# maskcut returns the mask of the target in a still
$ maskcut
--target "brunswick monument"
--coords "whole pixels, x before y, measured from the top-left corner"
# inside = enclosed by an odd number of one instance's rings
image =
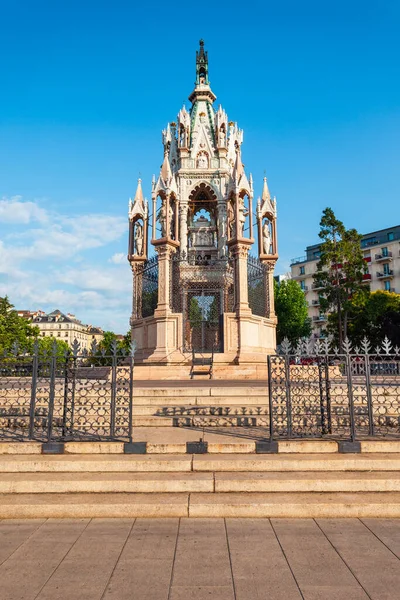
[[[140,364],[184,364],[190,362],[192,352],[214,352],[214,360],[221,364],[265,364],[267,354],[276,353],[276,318],[274,310],[273,277],[277,254],[276,200],[271,198],[266,177],[253,214],[253,178],[245,173],[241,151],[243,132],[235,122],[230,121],[222,107],[214,108],[216,97],[210,87],[207,56],[202,39],[196,55],[196,86],[189,97],[191,109],[181,108],[176,122],[171,122],[162,133],[164,157],[158,178],[153,177],[151,204],[144,198],[140,178],[133,201],[129,200],[129,243],[128,258],[133,272],[133,300],[131,322],[132,337],[137,345],[135,359]],[[249,254],[256,237],[258,241],[256,257]],[[154,249],[149,253],[149,242]]]

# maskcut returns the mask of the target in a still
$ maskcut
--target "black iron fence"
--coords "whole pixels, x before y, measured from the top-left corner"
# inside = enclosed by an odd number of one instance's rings
[[[173,423],[178,426],[233,426],[247,428],[253,435],[269,444],[281,439],[310,438],[338,439],[352,442],[371,437],[400,437],[400,349],[392,347],[387,339],[381,347],[372,349],[367,339],[356,349],[346,340],[341,351],[332,347],[329,340],[312,342],[305,340],[293,349],[285,340],[276,355],[267,356],[268,379],[260,390],[265,399],[250,407],[244,397],[242,406],[176,407]],[[35,440],[46,442],[77,440],[115,440],[131,442],[134,401],[134,365],[133,352],[127,353],[114,345],[110,353],[99,352],[93,347],[91,352],[81,352],[76,341],[72,350],[62,355],[58,354],[56,345],[49,354],[40,353],[37,347],[29,354],[15,350],[0,357],[0,440]],[[172,406],[166,414],[156,407],[153,416],[169,416]]]
[[[303,341],[294,349],[287,341],[281,346],[279,354],[268,357],[269,385],[269,427],[271,439],[305,437],[330,437],[354,441],[358,438],[380,436],[400,436],[400,349],[392,347],[387,339],[382,346],[373,350],[367,339],[358,347],[353,348],[347,339],[341,351],[331,348],[330,339],[321,341]]]
[[[4,354],[0,360],[0,440],[36,440],[44,442],[78,440],[118,440],[130,442],[132,438],[133,355],[128,353],[114,345],[109,353],[97,352],[92,345],[92,353],[80,351],[79,344],[75,342],[73,350],[63,355],[58,354],[56,345],[50,353],[40,353],[37,345],[32,354],[23,353],[16,351]]]

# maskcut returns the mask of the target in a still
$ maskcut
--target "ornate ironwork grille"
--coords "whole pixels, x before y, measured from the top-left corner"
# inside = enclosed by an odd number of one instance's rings
[[[133,357],[116,350],[110,355],[100,352],[89,356],[87,352],[80,354],[77,342],[73,351],[64,356],[57,355],[55,350],[52,354],[40,354],[37,350],[33,355],[17,354],[9,354],[0,358],[0,438],[14,440],[34,439],[43,441],[60,440],[131,440],[131,427],[133,371]]]
[[[250,308],[253,314],[263,317],[267,316],[267,294],[268,278],[266,268],[259,259],[249,256],[248,259],[247,269],[248,277],[248,299]]]
[[[344,343],[342,353],[335,349],[331,350],[329,340],[322,342],[302,341],[293,352],[286,341],[282,346],[282,354],[268,357],[269,369],[269,387],[271,398],[271,427],[276,437],[309,437],[329,435],[334,437],[354,440],[358,437],[389,435],[399,436],[400,432],[400,348],[391,349],[390,341],[385,341],[382,348],[378,348],[372,354],[368,340],[364,340],[362,347],[352,349],[348,339]]]
[[[346,339],[341,352],[331,347],[328,339],[323,342],[303,341],[293,349],[287,341],[282,344],[278,354],[267,357],[268,379],[265,383],[265,400],[251,407],[230,406],[168,407],[168,414],[172,414],[176,425],[205,427],[209,425],[242,427],[241,434],[270,440],[321,437],[354,441],[370,437],[387,437],[400,438],[400,348],[392,348],[388,340],[373,352],[366,339],[359,348],[352,348]],[[110,355],[92,349],[91,353],[80,352],[78,342],[67,355],[58,355],[56,345],[52,353],[40,354],[37,347],[33,354],[14,351],[0,357],[0,440],[132,440],[133,388],[133,358],[114,346]],[[215,343],[211,333],[195,327],[197,318],[200,322],[216,323],[213,315],[222,310],[222,303],[228,301],[225,287],[207,294],[207,289],[188,285],[184,294],[176,294],[176,302],[196,300],[195,309],[186,312],[190,334],[187,343],[205,345]]]
[[[135,319],[144,318],[153,316],[154,312],[157,307],[158,297],[158,256],[154,256],[143,263],[142,265],[138,266],[135,275],[135,282],[134,297],[136,305],[134,308]]]
[[[175,254],[171,261],[171,311],[183,314],[183,338],[182,342],[184,351],[207,351],[223,352],[223,313],[233,311],[234,299],[233,295],[234,285],[233,268],[229,260],[214,260],[200,256],[187,257],[185,253]]]

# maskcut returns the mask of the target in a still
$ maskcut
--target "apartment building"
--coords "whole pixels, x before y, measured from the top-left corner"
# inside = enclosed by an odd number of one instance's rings
[[[82,350],[85,349],[89,350],[93,341],[99,342],[103,337],[103,331],[99,328],[84,324],[71,313],[64,314],[59,309],[47,314],[42,311],[17,311],[19,316],[29,319],[33,325],[39,327],[41,337],[52,337],[66,341],[71,348],[75,338],[79,342]]]
[[[370,291],[383,290],[400,293],[400,225],[393,227],[369,233],[362,236],[361,245],[364,258],[368,266],[368,272],[364,276],[365,285],[369,285]],[[306,296],[308,304],[308,314],[312,321],[313,333],[315,337],[323,336],[326,323],[326,316],[320,311],[319,290],[318,286],[314,283],[313,276],[317,269],[317,265],[320,255],[320,244],[306,247],[306,255],[291,260],[291,270],[292,278],[298,281]]]

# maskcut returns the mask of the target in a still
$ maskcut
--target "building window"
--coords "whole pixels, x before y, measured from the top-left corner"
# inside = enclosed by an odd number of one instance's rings
[[[302,275],[306,274],[305,273],[305,267],[303,266],[301,266],[299,270],[299,274]]]
[[[301,281],[300,284],[301,289],[304,291],[306,290],[305,282],[303,281]]]
[[[392,232],[390,232],[386,235],[388,235],[388,241],[393,241],[394,239],[394,233]]]
[[[390,265],[389,263],[385,263],[383,266],[383,271],[385,275],[389,275],[390,273]]]
[[[383,247],[382,250],[382,255],[383,257],[387,257],[388,255],[388,249],[387,247]]]
[[[385,281],[384,283],[384,287],[385,291],[390,291],[390,281]]]

